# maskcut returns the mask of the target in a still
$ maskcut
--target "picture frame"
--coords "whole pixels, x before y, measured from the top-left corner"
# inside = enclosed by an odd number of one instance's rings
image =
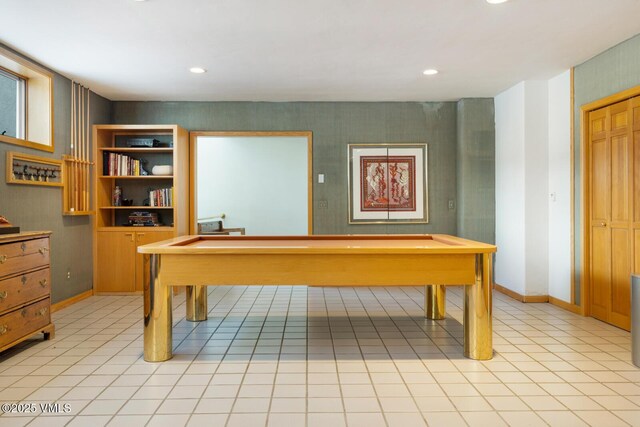
[[[391,143],[381,144],[348,144],[348,172],[349,224],[414,223],[428,223],[428,152],[426,143]]]

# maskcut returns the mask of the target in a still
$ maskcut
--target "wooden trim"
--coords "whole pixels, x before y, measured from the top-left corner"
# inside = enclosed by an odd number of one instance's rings
[[[25,107],[25,138],[23,139],[0,135],[0,142],[17,145],[53,153],[54,149],[54,77],[52,72],[28,59],[0,46],[0,62],[5,64],[4,69],[10,71],[26,80]],[[42,132],[43,142],[32,141],[33,130],[42,128],[46,130]],[[38,108],[43,102],[48,97],[48,111]],[[29,102],[31,88],[33,94],[37,97],[36,102]],[[46,120],[47,124],[40,123],[41,120]],[[37,85],[37,89],[33,89],[33,85]],[[7,65],[14,68],[7,68]]]
[[[640,95],[640,85],[639,85],[608,96],[604,98],[585,104],[581,108],[581,110],[589,112],[612,104],[632,98],[636,96]]]
[[[116,296],[128,296],[143,295],[143,291],[131,291],[129,292],[125,291],[121,292],[117,291],[97,291],[96,290],[95,295],[103,296],[107,296],[111,295]]]
[[[524,296],[524,298],[523,302],[526,303],[548,303],[549,299],[548,295],[533,295],[529,296]]]
[[[11,75],[19,79],[24,80],[28,80],[28,77],[23,75],[8,68],[4,67],[0,65],[0,71],[2,71]]]
[[[178,125],[169,125],[147,124],[99,124],[93,126],[99,130],[112,130],[116,131],[113,135],[130,135],[132,131],[140,131],[141,134],[148,134],[150,130],[156,131],[162,131],[166,132],[165,135],[173,135],[177,131]],[[123,132],[116,132],[121,131]]]
[[[590,315],[590,277],[589,273],[590,269],[589,251],[590,245],[590,230],[589,226],[590,210],[589,174],[588,155],[588,149],[589,129],[588,116],[590,112],[624,100],[632,98],[640,95],[640,86],[633,87],[581,106],[580,142],[581,156],[580,163],[581,181],[581,212],[580,217],[582,226],[581,231],[582,235],[580,252],[581,260],[580,276],[581,302],[580,306],[582,315],[586,316]]]
[[[196,184],[195,179],[195,168],[197,159],[196,156],[196,142],[197,138],[201,134],[198,132],[189,132],[189,163],[190,161],[189,170],[189,234],[197,234],[196,228],[197,226],[197,222],[195,218],[196,214],[195,193],[195,188]]]
[[[514,299],[518,301],[523,302],[523,295],[511,290],[496,283],[494,283],[494,290],[495,290]]]
[[[196,144],[197,138],[201,136],[236,137],[275,136],[290,137],[306,137],[308,146],[308,234],[313,235],[313,181],[314,177],[313,170],[313,135],[311,131],[189,131],[190,149],[190,177],[189,175],[190,188],[189,192],[190,198],[190,211],[189,226],[190,234],[196,234],[197,223],[195,218],[197,206],[196,204],[195,191],[196,184],[195,179],[195,168],[197,160],[196,153]]]
[[[60,160],[43,157],[17,152],[7,151],[6,156],[6,183],[9,184],[35,185],[53,187],[63,187],[64,183],[64,173],[63,162]],[[60,182],[33,181],[24,179],[18,179],[13,175],[14,169],[13,164],[14,160],[35,164],[52,166],[58,168]]]
[[[24,139],[15,138],[10,136],[4,135],[0,135],[0,142],[16,145],[48,152],[52,153],[54,152],[54,148],[43,144],[31,141]]]
[[[189,233],[189,224],[188,217],[181,217],[184,215],[189,215],[189,200],[187,199],[190,195],[189,190],[189,182],[187,176],[187,171],[190,167],[189,150],[189,132],[185,129],[175,125],[175,133],[173,137],[173,160],[174,174],[172,184],[174,191],[173,211],[174,229],[174,235],[177,236]]]
[[[570,285],[570,296],[571,304],[576,305],[576,297],[575,293],[576,285],[575,250],[575,163],[575,87],[574,83],[575,71],[575,67],[570,68],[570,206],[571,224],[570,237],[571,259],[570,266],[571,270]],[[585,299],[581,292],[581,301]]]
[[[581,315],[582,314],[582,310],[580,305],[578,305],[561,300],[551,296],[549,296],[548,299],[550,304],[554,305],[571,312],[575,314]]]
[[[55,140],[55,132],[54,125],[55,127],[54,110],[54,83],[53,74],[47,72],[47,76],[49,81],[49,129],[50,145],[48,146],[44,145],[41,149],[52,153],[56,150],[54,148]],[[29,113],[27,110],[27,116],[25,119],[28,131],[29,127]],[[27,90],[29,90],[28,85],[27,86]],[[33,117],[30,119],[33,120]]]
[[[67,299],[51,305],[51,312],[53,313],[63,309],[85,299],[86,299],[94,295],[94,293],[92,289],[84,292]]]
[[[525,296],[518,293],[509,289],[498,284],[494,283],[494,289],[499,292],[512,298],[520,302],[525,303],[546,303],[550,300],[548,295],[535,295]]]
[[[310,131],[192,131],[189,133],[198,136],[283,136],[312,137],[312,132]]]
[[[308,142],[308,203],[308,234],[311,235],[313,234],[313,182],[314,178],[313,167],[313,148],[312,133],[308,132],[307,138]]]
[[[91,189],[94,196],[91,204],[91,199],[90,201],[90,208],[94,213],[92,216],[92,257],[93,263],[92,286],[91,293],[94,294],[97,281],[97,267],[96,263],[97,259],[97,231],[99,223],[98,222],[98,184],[97,173],[100,169],[97,165],[103,161],[98,159],[98,148],[99,144],[98,137],[98,130],[99,125],[93,125],[91,131],[91,139],[93,147],[91,147],[93,159],[96,165],[93,176],[91,178]]]
[[[590,242],[589,223],[588,218],[590,214],[589,204],[590,206],[588,163],[588,118],[589,111],[587,111],[581,107],[580,162],[581,198],[580,204],[581,212],[581,246],[580,250],[581,264],[579,273],[581,278],[580,282],[581,296],[581,314],[585,316],[589,315],[590,297],[590,275],[587,273],[590,271],[589,252]]]

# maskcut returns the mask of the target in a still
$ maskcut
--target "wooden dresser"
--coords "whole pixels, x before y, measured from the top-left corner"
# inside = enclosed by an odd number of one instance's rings
[[[51,322],[50,285],[50,232],[26,232],[17,234],[0,235],[0,351],[3,351],[23,341],[36,333],[44,332],[44,340],[54,338],[54,326]]]

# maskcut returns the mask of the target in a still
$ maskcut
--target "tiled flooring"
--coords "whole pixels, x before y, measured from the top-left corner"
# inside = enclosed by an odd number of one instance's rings
[[[209,287],[210,320],[196,324],[184,320],[184,294],[174,297],[174,359],[161,363],[145,363],[142,358],[142,296],[95,296],[54,314],[57,335],[54,341],[33,340],[0,356],[0,402],[22,402],[27,413],[6,413],[0,416],[0,426],[112,425],[125,426],[310,426],[501,426],[608,426],[629,425],[640,426],[640,370],[630,363],[630,334],[590,318],[579,317],[549,304],[523,304],[494,293],[494,359],[483,363],[462,357],[461,288],[448,288],[447,320],[437,322],[423,319],[423,288],[238,287]],[[58,410],[43,411],[39,403],[60,403]]]

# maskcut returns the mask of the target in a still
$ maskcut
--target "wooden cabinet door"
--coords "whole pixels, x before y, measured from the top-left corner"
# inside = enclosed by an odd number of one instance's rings
[[[149,266],[148,262],[149,258],[148,255],[138,254],[136,248],[136,272],[135,290],[142,292],[144,289],[144,283],[149,279]],[[136,233],[136,247],[139,246],[173,238],[175,234],[171,231],[141,231]]]
[[[135,292],[135,264],[136,260],[135,251],[135,232],[109,231],[99,231],[97,234],[97,261],[95,267],[97,269],[96,282],[96,292]]]

